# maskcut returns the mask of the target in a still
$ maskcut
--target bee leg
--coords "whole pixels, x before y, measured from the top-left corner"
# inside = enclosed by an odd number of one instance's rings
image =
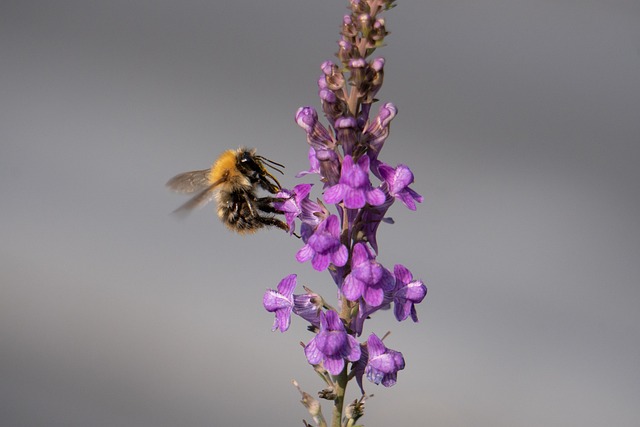
[[[274,226],[288,232],[289,228],[287,224],[280,220],[272,217],[261,216],[257,216],[256,218],[259,222],[265,226]]]
[[[280,202],[286,200],[282,198],[266,197],[257,198],[256,203],[257,208],[262,211],[268,213],[283,213],[271,204],[275,202]]]
[[[287,200],[282,198],[266,197],[256,198],[256,207],[261,211],[266,213],[283,214],[283,212],[275,208],[272,203]],[[256,217],[263,225],[270,226],[275,226],[285,231],[289,231],[289,228],[287,224],[280,220],[272,217],[265,216],[261,216],[257,215]]]
[[[281,188],[279,184],[272,175],[269,174],[270,178],[271,176],[277,184],[278,185],[274,184],[265,177],[264,177],[259,181],[259,185],[265,190],[272,194],[275,194],[280,191]]]

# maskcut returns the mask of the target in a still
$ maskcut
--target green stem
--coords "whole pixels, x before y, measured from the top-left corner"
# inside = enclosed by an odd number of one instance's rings
[[[348,381],[347,368],[346,363],[344,368],[340,374],[334,378],[336,398],[335,397],[331,425],[331,427],[341,427],[342,422],[342,418],[344,406],[344,401],[345,393]]]

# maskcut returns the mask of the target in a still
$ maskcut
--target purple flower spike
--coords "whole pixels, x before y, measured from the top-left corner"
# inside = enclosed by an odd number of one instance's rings
[[[355,165],[351,155],[345,155],[343,160],[341,176],[338,183],[325,191],[324,198],[326,203],[334,204],[344,200],[345,207],[352,209],[358,209],[364,207],[366,202],[373,206],[381,205],[385,200],[384,192],[378,188],[373,188],[369,178],[369,167],[370,161],[368,156],[362,156]]]
[[[398,371],[404,369],[405,363],[403,356],[400,352],[386,348],[384,344],[375,334],[371,334],[367,340],[368,362],[365,368],[365,373],[370,382],[377,384],[382,383],[383,386],[390,387],[396,383]]]
[[[320,330],[316,336],[305,346],[304,352],[310,364],[315,365],[322,363],[325,369],[332,375],[339,375],[345,367],[345,359],[352,362],[359,361],[361,354],[361,350],[357,340],[353,337],[347,334],[344,326],[336,311],[331,310],[320,314]]]
[[[283,189],[274,196],[277,198],[285,199],[282,201],[274,202],[274,207],[284,213],[287,224],[289,227],[289,233],[292,234],[295,230],[295,220],[302,212],[302,201],[307,198],[311,190],[312,184],[299,184],[292,190]]]
[[[422,203],[423,197],[408,186],[413,183],[414,179],[413,173],[411,171],[407,166],[400,164],[395,169],[388,165],[378,161],[378,170],[381,177],[383,179],[387,186],[389,193],[400,201],[411,210],[416,210],[416,202]]]
[[[318,271],[324,271],[331,263],[337,266],[344,266],[348,259],[348,251],[345,245],[340,242],[340,226],[338,217],[331,214],[328,218],[320,223],[313,234],[308,239],[306,244],[296,253],[296,259],[300,262],[305,262],[310,260],[314,269]]]
[[[394,296],[394,313],[397,320],[402,321],[406,319],[410,316],[414,322],[418,322],[418,319],[415,304],[421,303],[427,293],[427,289],[423,282],[419,280],[414,280],[412,274],[407,268],[400,264],[394,265],[394,274],[396,278],[396,282]]]
[[[276,290],[268,289],[265,293],[263,299],[263,305],[268,312],[275,312],[275,318],[272,330],[280,329],[281,332],[285,332],[290,326],[290,318],[294,303],[292,295],[297,282],[297,275],[291,274],[280,281]]]
[[[353,249],[351,265],[352,265],[352,270],[346,277],[342,286],[342,292],[347,299],[351,301],[357,301],[361,296],[368,306],[376,307],[384,303],[384,292],[392,290],[395,283],[393,275],[375,260],[375,256],[368,249],[363,243],[357,243]]]

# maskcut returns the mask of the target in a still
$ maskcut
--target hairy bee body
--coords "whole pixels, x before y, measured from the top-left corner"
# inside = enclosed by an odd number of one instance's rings
[[[210,169],[182,173],[172,178],[166,185],[171,189],[178,192],[192,193],[198,191],[200,192],[175,211],[186,212],[215,200],[217,207],[217,215],[228,228],[241,234],[252,233],[263,227],[275,226],[287,231],[288,227],[286,223],[268,214],[278,214],[283,213],[273,207],[273,202],[280,200],[274,197],[257,197],[256,192],[260,188],[272,194],[276,194],[280,189],[280,183],[266,170],[265,165],[283,173],[273,165],[283,166],[256,154],[254,150],[240,148],[236,150],[228,150],[221,154]]]

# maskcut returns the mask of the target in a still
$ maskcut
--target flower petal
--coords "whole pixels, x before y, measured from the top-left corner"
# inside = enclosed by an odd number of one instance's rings
[[[304,351],[305,355],[309,363],[313,365],[317,365],[321,362],[324,355],[318,350],[315,340],[315,337],[305,346]]]
[[[309,244],[305,244],[302,248],[297,251],[296,256],[297,261],[302,263],[307,261],[311,259],[315,253]]]
[[[383,301],[384,297],[384,291],[380,288],[369,286],[364,289],[362,296],[365,302],[370,305],[375,307],[381,305]]]
[[[401,164],[397,166],[394,174],[393,181],[392,185],[390,190],[392,194],[396,194],[403,190],[410,185],[414,181],[414,177],[412,171],[405,165]]]
[[[317,252],[314,255],[311,263],[313,267],[316,271],[323,271],[328,268],[328,267],[330,263],[330,255],[328,254],[324,254]]]
[[[358,209],[364,206],[366,201],[365,196],[365,191],[360,188],[346,187],[344,194],[344,203],[346,208],[353,209]]]
[[[276,311],[275,319],[274,324],[271,331],[275,331],[275,329],[280,329],[281,333],[287,331],[290,325],[291,319],[291,309],[281,309]]]
[[[412,274],[409,269],[407,269],[404,265],[400,264],[396,264],[394,267],[394,274],[397,279],[403,284],[406,284],[413,280],[413,278]]]
[[[357,243],[354,247],[352,253],[352,267],[354,268],[364,263],[369,261],[369,253],[363,243]]]
[[[351,335],[346,335],[349,343],[348,347],[349,347],[348,351],[345,355],[346,359],[352,362],[355,362],[359,360],[361,356],[361,348],[357,340]]]
[[[277,289],[279,293],[288,298],[292,296],[297,283],[297,274],[291,274],[282,279],[279,283]]]
[[[345,297],[350,301],[356,301],[362,294],[364,288],[364,284],[360,281],[353,277],[350,273],[345,279],[342,286],[341,290]]]
[[[338,250],[332,253],[331,259],[333,264],[339,267],[346,265],[346,264],[348,260],[348,251],[346,247],[346,246],[341,244]]]
[[[323,363],[324,368],[332,375],[339,375],[343,369],[345,364],[344,359],[340,356],[326,356]]]
[[[385,203],[386,197],[383,191],[379,188],[374,188],[366,192],[366,200],[370,205],[375,206],[379,206]]]
[[[287,300],[283,298],[281,294],[269,288],[265,293],[263,297],[263,305],[265,309],[269,312],[274,312],[282,307],[286,306]]]
[[[326,189],[324,193],[324,201],[328,204],[334,204],[338,203],[343,200],[347,187],[343,184],[337,184],[333,186]]]

